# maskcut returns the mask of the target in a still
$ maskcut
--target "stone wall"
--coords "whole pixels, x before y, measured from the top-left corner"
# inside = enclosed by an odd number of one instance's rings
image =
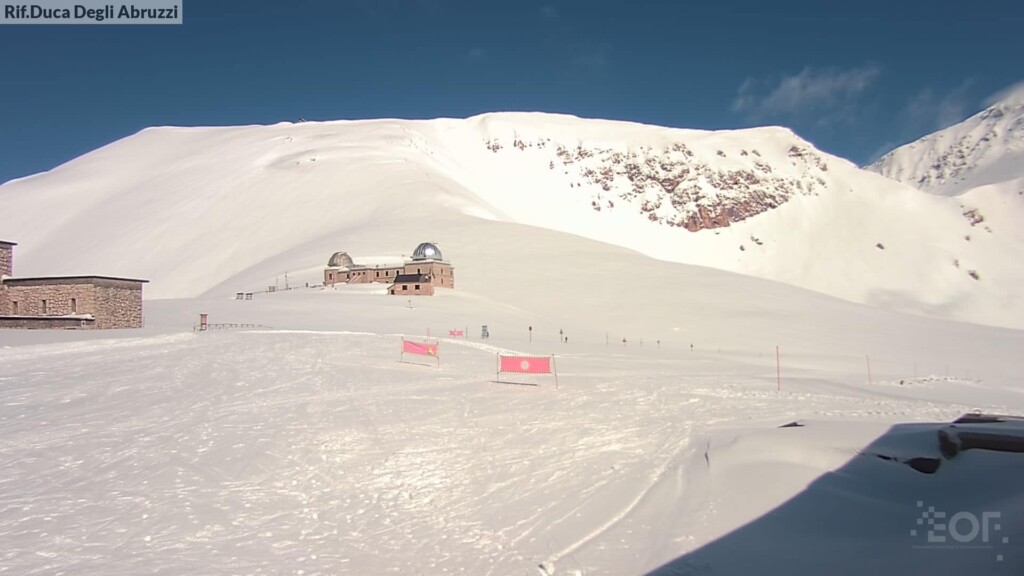
[[[328,286],[336,284],[359,284],[379,282],[384,283],[391,283],[395,276],[402,273],[402,267],[391,267],[365,268],[358,267],[350,269],[346,269],[326,268],[324,274],[324,284]]]
[[[48,317],[70,315],[92,315],[96,321],[87,327],[100,329],[139,328],[143,326],[142,303],[142,286],[140,282],[126,280],[96,277],[77,277],[71,278],[8,279],[4,284],[6,295],[4,309],[0,313],[12,316]]]
[[[4,316],[0,315],[0,329],[89,329],[94,327],[95,322],[93,319],[76,317],[24,317]]]
[[[65,284],[23,285],[15,279],[5,282],[8,303],[5,313],[14,316],[58,316],[76,314],[94,314],[93,291],[91,284]]]
[[[429,260],[422,261],[414,261],[406,263],[402,274],[426,274],[431,276],[431,285],[449,288],[454,288],[454,269],[449,263]]]
[[[94,295],[96,309],[97,329],[132,328],[141,328],[143,324],[142,303],[142,293],[141,284],[136,287],[99,284],[95,286]]]
[[[434,288],[433,284],[427,283],[416,283],[411,282],[407,283],[398,283],[393,285],[390,290],[390,294],[401,296],[418,296],[422,295],[426,296],[434,294]]]
[[[2,242],[0,242],[0,276],[13,276],[13,245]]]

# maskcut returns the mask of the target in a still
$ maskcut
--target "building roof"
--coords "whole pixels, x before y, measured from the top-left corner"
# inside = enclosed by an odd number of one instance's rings
[[[2,280],[4,284],[44,284],[49,282],[58,283],[87,283],[97,280],[102,280],[137,283],[148,283],[148,280],[119,277],[92,275],[83,275],[81,276],[59,276],[37,277],[6,277]]]
[[[425,274],[402,274],[395,277],[394,282],[395,284],[408,283],[426,283],[430,281],[430,276]]]
[[[329,260],[328,267],[350,267],[354,264],[352,259],[345,251],[340,251],[333,254]]]
[[[336,253],[336,255],[343,254],[350,262],[346,262],[339,257],[336,261],[333,255],[329,262],[327,268],[339,270],[347,270],[358,271],[362,270],[387,269],[401,268],[405,265],[406,259],[400,256],[378,256],[360,257],[358,261],[354,261],[345,253]],[[333,262],[339,265],[332,265]]]
[[[14,246],[18,244],[17,243],[0,240],[0,245]]]
[[[412,254],[412,261],[429,260],[443,260],[442,253],[436,245],[428,242],[420,243]]]

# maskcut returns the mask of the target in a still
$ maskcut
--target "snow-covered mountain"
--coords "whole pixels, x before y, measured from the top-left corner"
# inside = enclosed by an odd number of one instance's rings
[[[1024,83],[993,105],[963,121],[893,150],[866,168],[933,194],[954,196],[982,186],[1015,181],[1019,190],[1024,192],[1024,91]]]
[[[493,293],[500,266],[517,266],[515,247],[489,247],[461,232],[484,221],[522,224],[569,233],[631,249],[662,260],[707,266],[784,282],[850,300],[891,309],[1003,326],[1024,327],[1024,302],[1016,295],[1024,273],[1016,264],[1024,242],[1011,213],[987,215],[983,222],[959,200],[926,194],[819,151],[785,128],[714,132],[685,130],[547,114],[497,113],[467,119],[346,121],[215,128],[149,128],[47,172],[0,185],[0,238],[18,242],[15,265],[17,275],[97,273],[147,277],[149,298],[171,298],[263,288],[285,272],[317,271],[336,249],[356,254],[398,254],[426,239],[437,241],[454,257],[461,287]],[[567,269],[561,277],[537,278],[541,282],[574,282],[577,271]],[[637,276],[637,283],[658,281]]]
[[[663,259],[702,262],[824,286],[835,293],[871,295],[886,307],[921,310],[930,299],[947,307],[931,313],[957,316],[1014,311],[1014,302],[987,301],[1012,275],[1013,215],[998,210],[972,228],[957,200],[929,195],[818,152],[784,129],[707,133],[541,115],[491,115],[468,120],[343,122],[228,128],[151,128],[50,172],[0,186],[0,239],[17,241],[17,275],[88,272],[149,277],[144,329],[104,331],[0,330],[0,540],[4,570],[19,574],[538,574],[545,576],[624,574],[818,574],[1024,572],[1020,454],[986,449],[967,439],[979,432],[1016,442],[995,424],[949,426],[964,413],[1024,413],[1024,331],[941,320],[855,304],[785,284]],[[380,284],[316,287],[331,252],[396,257],[424,240],[436,241],[456,267],[457,288],[419,299],[391,297]],[[498,354],[557,356],[558,376],[494,373]],[[988,523],[956,552],[932,544],[936,534],[966,540],[968,531],[921,525],[934,513]],[[439,341],[439,358],[397,362],[401,338]],[[192,332],[199,313],[218,323],[272,328]],[[292,290],[265,291],[286,273]],[[231,297],[240,290],[257,292],[250,301]]]

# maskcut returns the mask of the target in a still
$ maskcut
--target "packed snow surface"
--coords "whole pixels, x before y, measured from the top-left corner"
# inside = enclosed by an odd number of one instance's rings
[[[776,284],[700,268],[648,261],[660,289],[637,289],[603,311],[595,305],[605,299],[553,284],[527,289],[524,309],[469,291],[444,291],[432,298],[392,298],[373,285],[283,290],[240,301],[224,296],[148,302],[146,329],[108,332],[0,331],[0,551],[0,571],[15,574],[581,574],[916,573],[950,574],[982,567],[992,574],[1018,574],[1024,565],[1019,546],[999,540],[954,548],[930,544],[917,522],[927,505],[950,515],[998,512],[1003,520],[992,538],[1024,539],[1018,478],[1024,470],[1019,453],[964,454],[926,475],[902,463],[913,457],[938,457],[937,429],[965,412],[1022,413],[1021,332],[884,312]],[[555,355],[558,376],[494,374],[498,352]],[[399,354],[402,338],[439,341],[440,362]],[[258,323],[264,329],[192,331],[198,312],[210,313],[210,323]],[[588,241],[565,237],[564,246],[599,268]],[[640,257],[627,253],[605,255],[605,267]],[[469,338],[448,338],[452,329],[468,330]],[[612,280],[613,288],[631,290],[629,281]],[[492,338],[479,339],[485,322]]]

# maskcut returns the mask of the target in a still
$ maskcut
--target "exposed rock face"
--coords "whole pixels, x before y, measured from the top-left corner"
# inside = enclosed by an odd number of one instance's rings
[[[787,155],[792,166],[798,169],[800,177],[782,175],[767,162],[756,149],[741,150],[738,157],[726,162],[720,159],[730,157],[724,150],[717,150],[711,157],[700,157],[683,142],[675,142],[661,149],[644,146],[626,151],[586,146],[582,142],[573,149],[546,139],[527,142],[516,136],[510,149],[524,151],[529,148],[553,149],[554,158],[545,162],[550,170],[561,168],[566,175],[580,178],[580,183],[570,183],[570,187],[580,186],[592,191],[591,205],[595,211],[613,209],[619,204],[633,207],[653,222],[694,231],[724,227],[780,206],[796,195],[815,195],[827,185],[822,176],[828,169],[826,161],[811,149],[795,145],[790,148]],[[510,153],[497,137],[484,142],[487,149],[495,153]]]

